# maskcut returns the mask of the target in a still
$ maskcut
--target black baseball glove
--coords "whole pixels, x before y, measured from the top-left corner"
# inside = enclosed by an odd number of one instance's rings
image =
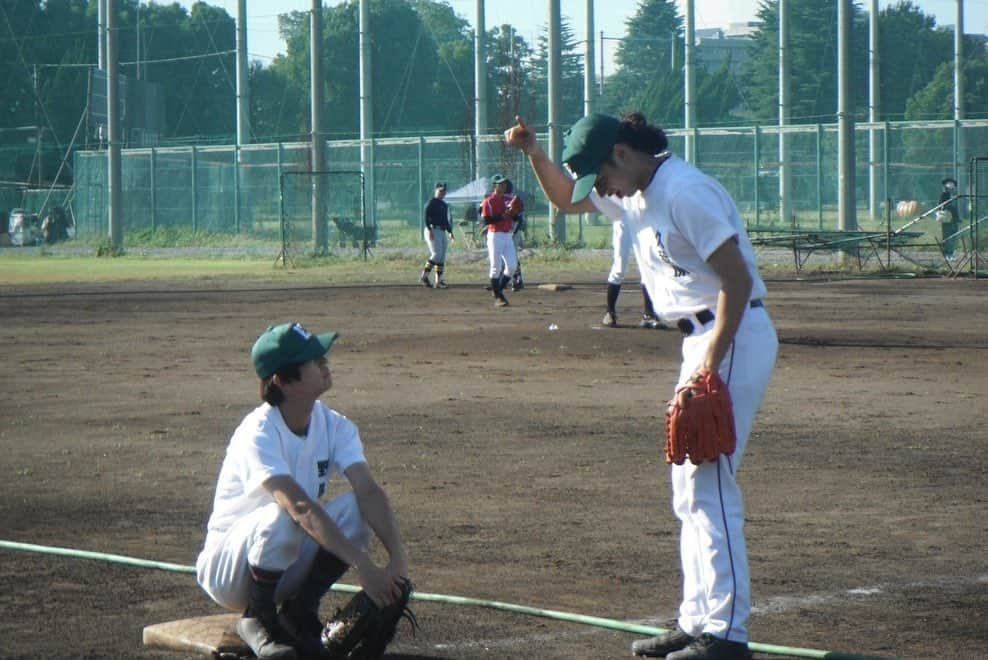
[[[402,593],[398,600],[384,607],[378,607],[363,590],[357,593],[325,623],[321,636],[321,640],[326,650],[335,658],[351,660],[373,660],[381,657],[396,634],[398,624],[403,617],[409,621],[414,635],[418,627],[416,619],[408,606],[414,586],[406,579],[402,584]]]

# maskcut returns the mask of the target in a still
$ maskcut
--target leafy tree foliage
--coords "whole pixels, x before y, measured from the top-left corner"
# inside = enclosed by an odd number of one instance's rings
[[[954,94],[953,80],[954,74],[953,62],[948,62],[939,66],[931,82],[911,97],[906,108],[906,120],[941,120],[953,118]],[[964,99],[965,117],[971,118],[988,117],[988,56],[983,45],[978,52],[967,58],[962,70],[964,78]]]
[[[791,122],[796,123],[836,122],[837,100],[837,0],[789,0],[789,64],[791,75]],[[753,120],[775,122],[778,118],[778,44],[779,0],[764,0],[757,14],[761,24],[753,36],[748,72],[743,77]],[[852,38],[853,49],[852,87],[857,106],[867,108],[867,21],[858,5],[853,3]]]
[[[881,83],[879,93],[882,118],[893,120],[902,119],[909,99],[929,83],[940,65],[951,60],[953,53],[953,32],[936,29],[934,17],[923,12],[910,0],[901,0],[879,11],[879,55]]]
[[[559,97],[560,105],[559,120],[562,125],[569,125],[576,122],[583,114],[583,86],[584,82],[583,63],[584,58],[581,47],[567,18],[562,18],[560,29],[560,82]],[[531,60],[531,79],[530,92],[534,107],[530,114],[536,126],[547,124],[548,112],[548,25],[543,25],[534,54]]]

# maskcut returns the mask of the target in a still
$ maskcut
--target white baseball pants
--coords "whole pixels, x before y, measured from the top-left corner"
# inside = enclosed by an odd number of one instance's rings
[[[197,579],[200,585],[215,602],[231,610],[242,611],[246,608],[250,574],[248,564],[270,571],[285,571],[276,587],[275,600],[280,602],[290,597],[299,589],[309,573],[318,549],[316,542],[289,515],[279,504],[273,502],[252,512],[240,520],[220,538],[208,539],[196,562]],[[354,494],[349,492],[341,495],[325,505],[325,509],[346,537],[364,549],[369,544],[371,533],[361,515]]]
[[[683,597],[679,614],[679,625],[687,633],[695,636],[705,632],[737,642],[748,642],[747,622],[751,609],[750,578],[743,527],[744,519],[742,496],[736,478],[754,420],[770,381],[778,349],[777,334],[765,308],[747,308],[733,344],[719,370],[720,376],[728,385],[732,400],[737,434],[737,446],[734,454],[697,466],[687,460],[682,466],[672,465],[671,474],[674,512],[681,522],[680,552],[683,576]],[[682,364],[677,388],[685,384],[703,361],[715,322],[711,322],[683,339]]]
[[[511,276],[517,268],[518,260],[511,232],[495,232],[489,230],[487,234],[487,243],[489,262],[489,278],[496,278],[502,275]]]

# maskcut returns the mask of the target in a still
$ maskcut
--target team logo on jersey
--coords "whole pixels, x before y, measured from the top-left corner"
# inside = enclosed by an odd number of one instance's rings
[[[660,232],[656,231],[656,248],[658,257],[672,269],[674,277],[686,277],[690,272],[674,263],[671,259],[665,249]]]

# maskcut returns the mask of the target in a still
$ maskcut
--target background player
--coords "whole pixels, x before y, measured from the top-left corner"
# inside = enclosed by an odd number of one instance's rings
[[[957,204],[957,183],[955,179],[949,177],[942,180],[943,191],[939,197],[938,203],[943,204],[948,201],[936,215],[937,219],[941,222],[941,230],[943,253],[948,258],[953,258],[959,225],[959,214]]]
[[[623,220],[634,234],[644,280],[661,319],[678,324],[684,336],[677,388],[716,370],[727,385],[733,402],[737,441],[735,452],[710,463],[671,465],[673,507],[681,525],[680,556],[684,584],[677,628],[664,635],[633,643],[632,653],[675,660],[750,659],[747,625],[751,604],[742,497],[736,478],[754,419],[769,383],[779,345],[775,330],[762,302],[767,290],[758,273],[753,250],[735,203],[718,182],[667,151],[668,142],[663,130],[649,124],[639,112],[620,119],[604,115],[590,115],[579,120],[565,135],[563,160],[576,181],[551,161],[522,120],[504,134],[507,142],[529,156],[530,163],[550,201],[566,213],[602,212],[613,220]]]
[[[633,235],[625,226],[624,219],[612,222],[612,267],[607,280],[607,310],[601,322],[604,326],[613,327],[618,325],[616,306],[632,250],[633,244]],[[643,310],[639,328],[659,329],[667,327],[657,319],[647,288],[643,282],[641,286],[643,301]]]
[[[503,307],[509,304],[504,294],[504,289],[511,280],[511,276],[517,267],[517,255],[512,236],[512,231],[514,227],[513,214],[509,212],[508,204],[511,200],[505,194],[507,186],[507,178],[500,174],[496,174],[492,177],[493,193],[482,202],[481,217],[483,225],[487,228],[487,243],[489,262],[489,273],[490,283],[496,306]]]
[[[527,232],[526,216],[523,210],[514,216],[513,221],[512,238],[516,253],[517,265],[511,279],[512,291],[516,292],[524,289],[524,283],[520,258],[523,239],[523,235]],[[513,183],[510,179],[506,179],[505,184],[505,193],[508,198],[508,204],[510,207],[512,198],[519,197],[519,203],[522,204],[520,197],[520,192],[515,192]]]
[[[433,285],[430,281],[429,275],[435,267],[435,287],[440,288],[448,288],[444,278],[444,264],[448,247],[447,234],[450,241],[454,238],[448,205],[444,200],[447,190],[447,185],[444,181],[435,184],[434,196],[425,206],[424,238],[429,249],[429,257],[420,277],[420,281],[430,289]]]
[[[326,356],[337,336],[333,333],[314,335],[295,322],[270,328],[253,345],[252,358],[264,402],[247,415],[232,435],[220,472],[205,543],[196,563],[198,583],[214,601],[226,608],[243,612],[236,631],[260,659],[295,659],[297,652],[318,656],[322,624],[318,616],[319,600],[350,566],[356,568],[361,586],[379,606],[394,602],[401,594],[401,582],[408,578],[407,555],[388,498],[371,474],[355,424],[317,399],[332,387],[332,376]],[[352,489],[324,505],[320,502],[335,472],[345,476]],[[366,552],[373,532],[381,541],[390,556],[387,566],[377,566]]]

